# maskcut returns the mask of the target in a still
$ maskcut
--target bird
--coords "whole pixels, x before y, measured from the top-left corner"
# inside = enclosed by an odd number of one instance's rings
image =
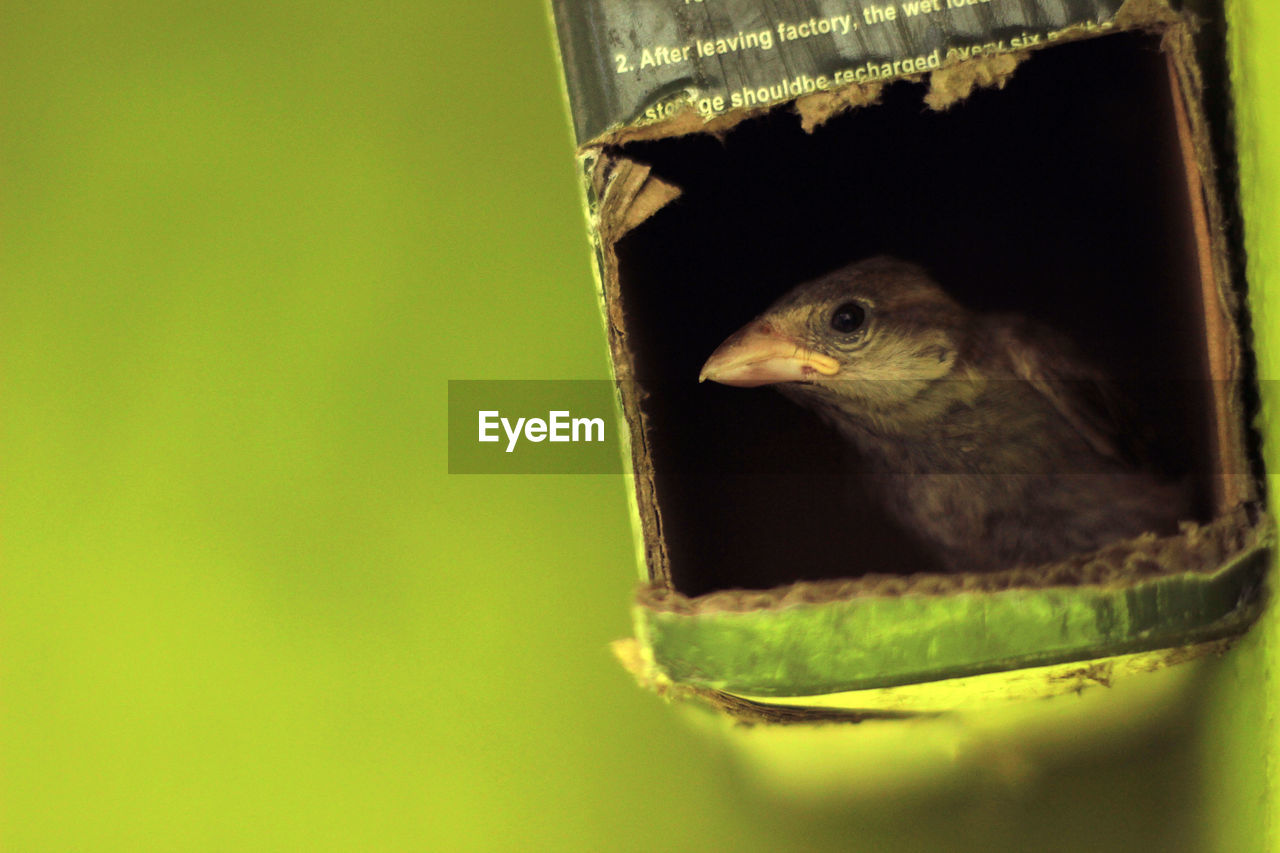
[[[1066,335],[1020,314],[971,311],[947,293],[921,266],[886,255],[859,261],[796,286],[715,349],[700,370],[699,380],[741,387],[770,386],[815,413],[854,447],[862,470],[857,483],[870,483],[883,506],[929,547],[947,572],[979,572],[1049,564],[1148,532],[1173,533],[1192,506],[1189,483],[1162,472],[1148,451],[1149,436],[1107,373],[1084,357]]]

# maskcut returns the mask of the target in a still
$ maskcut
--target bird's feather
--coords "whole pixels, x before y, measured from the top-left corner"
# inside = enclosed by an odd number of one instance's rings
[[[1006,315],[991,325],[997,330],[998,344],[1008,359],[1015,377],[1026,382],[1047,400],[1068,424],[1101,456],[1132,466],[1142,465],[1141,441],[1136,440],[1139,421],[1131,403],[1118,390],[1106,374],[1083,357],[1072,343],[1054,330],[1021,318]]]

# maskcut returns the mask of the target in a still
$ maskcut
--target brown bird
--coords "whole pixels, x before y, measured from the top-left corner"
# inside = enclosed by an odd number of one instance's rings
[[[1148,531],[1172,532],[1190,508],[1186,483],[1168,482],[1146,464],[1125,404],[1103,374],[1080,357],[1064,338],[1021,317],[972,313],[951,298],[919,267],[887,256],[859,262],[794,288],[717,348],[704,365],[698,379],[745,387],[772,385],[794,401],[815,411],[858,448],[888,509],[933,546],[950,571],[981,571],[1050,562]]]

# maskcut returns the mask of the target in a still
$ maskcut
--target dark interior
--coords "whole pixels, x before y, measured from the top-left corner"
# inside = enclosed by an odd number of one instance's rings
[[[1203,485],[1208,464],[1207,400],[1196,251],[1165,59],[1151,36],[1119,34],[1051,47],[1023,62],[1003,90],[981,90],[942,113],[923,106],[923,84],[891,84],[879,104],[845,113],[807,135],[787,108],[737,125],[723,140],[704,135],[628,145],[621,151],[682,188],[684,194],[618,243],[622,303],[638,376],[645,387],[658,494],[674,585],[688,596],[726,588],[765,588],[794,581],[936,570],[927,554],[850,481],[839,458],[850,451],[816,418],[769,388],[741,389],[696,382],[701,364],[720,342],[795,284],[864,257],[886,253],[919,262],[957,299],[977,311],[1018,311],[1060,329],[1121,380],[1171,461]],[[1201,488],[1201,519],[1212,513]]]

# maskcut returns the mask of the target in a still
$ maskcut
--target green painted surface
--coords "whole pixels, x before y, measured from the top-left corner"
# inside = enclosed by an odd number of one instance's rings
[[[1260,561],[1256,552],[1211,575],[1169,577],[1138,584],[1124,590],[1055,588],[952,595],[906,595],[752,611],[691,615],[638,609],[636,617],[658,665],[672,681],[757,696],[799,696],[889,686],[1183,645],[1235,633],[1257,613],[1255,607],[1239,607],[1243,592],[1256,582]]]
[[[1272,514],[1280,488],[1280,295],[1280,231],[1275,218],[1280,206],[1280,67],[1274,60],[1275,45],[1280,41],[1280,6],[1260,0],[1228,0],[1229,46],[1239,152],[1241,202],[1244,215],[1248,273],[1252,289],[1249,301],[1262,397],[1262,411],[1258,425],[1263,436]],[[1271,605],[1254,631],[1220,665],[1205,689],[1205,716],[1200,743],[1201,780],[1213,850],[1248,852],[1280,849],[1280,681],[1275,670],[1280,649],[1280,610]],[[1273,597],[1280,584],[1280,573],[1273,564],[1269,584]]]

